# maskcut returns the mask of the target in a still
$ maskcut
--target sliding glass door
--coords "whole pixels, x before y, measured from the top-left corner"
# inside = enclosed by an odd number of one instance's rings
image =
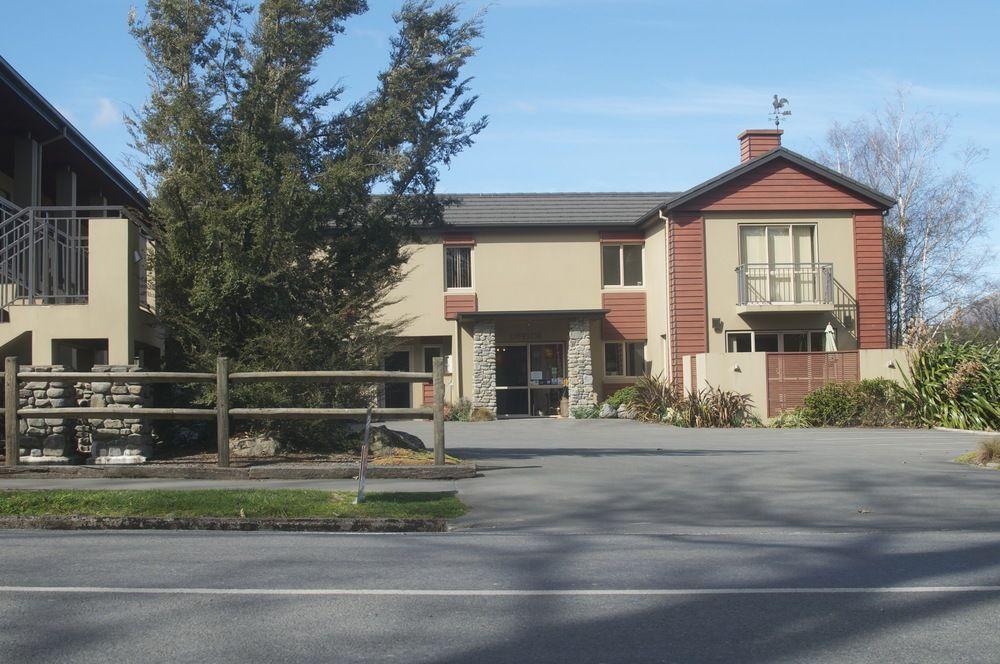
[[[758,302],[781,303],[813,302],[818,294],[820,276],[815,261],[815,227],[811,225],[788,225],[740,226],[741,259],[745,266],[748,300]]]
[[[563,390],[565,367],[564,343],[536,343],[496,346],[496,371],[497,415],[502,416],[545,416],[558,414]]]

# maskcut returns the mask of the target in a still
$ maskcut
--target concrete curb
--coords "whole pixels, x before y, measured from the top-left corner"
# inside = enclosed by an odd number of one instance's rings
[[[934,426],[933,430],[949,432],[979,435],[986,436],[996,436],[1000,431],[986,430],[978,430],[960,429],[937,426]]]
[[[14,516],[0,518],[0,529],[77,530],[196,530],[219,531],[352,532],[443,532],[448,529],[445,519],[348,518],[236,518],[214,517],[108,517],[86,516]]]
[[[155,464],[118,466],[21,466],[14,468],[0,467],[0,479],[38,478],[42,477],[60,479],[95,478],[116,478],[214,479],[225,480],[258,479],[355,479],[358,474],[358,464],[338,463],[317,465],[272,465],[220,468],[210,466],[162,465]],[[410,479],[447,480],[471,478],[477,475],[476,464],[464,463],[444,466],[422,465],[403,466],[368,465],[367,477],[371,479]]]

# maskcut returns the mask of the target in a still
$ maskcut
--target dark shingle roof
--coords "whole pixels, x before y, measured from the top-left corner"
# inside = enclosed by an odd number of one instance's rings
[[[601,226],[632,225],[647,212],[665,203],[678,194],[668,192],[613,193],[516,193],[494,194],[438,194],[443,198],[455,199],[456,203],[445,208],[444,221],[447,225],[468,227],[479,226]]]

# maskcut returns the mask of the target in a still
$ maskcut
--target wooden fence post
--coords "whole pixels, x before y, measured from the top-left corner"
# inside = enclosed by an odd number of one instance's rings
[[[217,360],[216,373],[216,410],[217,432],[217,467],[228,467],[230,454],[229,443],[230,434],[229,417],[229,358],[219,356]]]
[[[7,466],[13,467],[19,464],[19,429],[17,415],[19,399],[18,381],[17,377],[18,369],[18,358],[14,356],[5,358],[5,401],[4,405],[5,421],[5,462]]]
[[[435,465],[445,465],[444,406],[444,357],[435,357],[432,364],[433,376],[433,405],[434,461]]]

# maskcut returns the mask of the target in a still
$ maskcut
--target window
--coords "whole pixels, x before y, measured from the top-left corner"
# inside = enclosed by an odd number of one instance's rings
[[[726,346],[727,352],[821,352],[825,350],[825,332],[812,330],[804,331],[768,332],[741,331],[737,332],[726,332]]]
[[[433,359],[441,356],[442,351],[440,346],[425,346],[423,349],[423,356],[424,372],[433,372]]]
[[[606,342],[604,346],[605,354],[605,376],[642,376],[645,372],[645,341],[638,342]]]
[[[472,247],[445,247],[445,266],[446,288],[451,289],[472,288],[472,274],[471,265]]]
[[[639,244],[603,244],[602,249],[602,286],[643,286],[643,246]]]
[[[810,302],[815,300],[819,290],[819,273],[815,265],[816,257],[816,228],[812,225],[740,225],[740,243],[741,261],[746,267],[746,287],[754,301],[775,302]]]
[[[752,336],[750,332],[740,332],[738,333],[729,333],[727,336],[727,348],[728,352],[752,352]]]

